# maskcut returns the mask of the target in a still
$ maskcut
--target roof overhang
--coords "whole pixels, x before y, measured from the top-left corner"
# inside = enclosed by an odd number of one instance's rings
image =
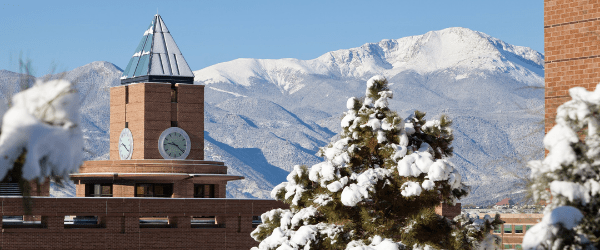
[[[228,181],[244,179],[245,177],[241,176],[222,174],[197,174],[175,173],[80,173],[76,174],[70,174],[71,179],[78,180],[141,180],[145,181],[160,180],[174,181],[187,179],[191,179],[191,178],[199,180],[216,181]]]
[[[172,76],[166,75],[162,76],[158,75],[143,75],[145,76],[140,76],[129,78],[125,78],[121,79],[121,85],[125,85],[130,83],[149,82],[162,82],[174,84],[176,83],[193,84],[194,78],[195,77],[177,76]]]

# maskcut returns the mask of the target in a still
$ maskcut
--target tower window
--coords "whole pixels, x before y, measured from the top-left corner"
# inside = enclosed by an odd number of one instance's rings
[[[135,196],[138,197],[172,197],[173,191],[173,185],[171,184],[136,184],[135,187]]]
[[[171,102],[177,103],[177,89],[175,85],[173,85],[175,84],[171,85]]]
[[[195,184],[194,187],[194,197],[197,198],[215,198],[215,185],[213,184]]]
[[[128,104],[129,102],[129,95],[128,86],[125,86],[125,103]]]
[[[125,128],[128,128],[128,122],[125,122]]]
[[[171,127],[178,127],[178,125],[177,121],[171,121]]]
[[[98,183],[94,184],[86,184],[85,187],[85,196],[88,197],[111,197],[113,196],[112,191],[112,184],[102,183]]]

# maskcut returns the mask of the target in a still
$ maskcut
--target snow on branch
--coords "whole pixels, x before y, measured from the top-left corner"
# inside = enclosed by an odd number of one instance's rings
[[[43,82],[38,80],[32,87],[16,94],[12,99],[12,106],[3,114],[0,138],[0,179],[4,178],[8,172],[15,166],[15,162],[21,155],[25,156],[22,168],[22,178],[27,180],[42,179],[46,177],[68,178],[68,174],[76,172],[83,161],[83,138],[80,126],[79,107],[80,109],[79,97],[70,82],[63,80],[54,80]]]

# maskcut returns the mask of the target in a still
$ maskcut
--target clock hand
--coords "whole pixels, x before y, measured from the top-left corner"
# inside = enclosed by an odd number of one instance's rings
[[[171,144],[175,146],[182,152],[185,152],[176,144],[171,142],[167,144]]]
[[[129,153],[130,151],[131,150],[127,149],[126,144],[125,146],[122,142],[121,144]]]

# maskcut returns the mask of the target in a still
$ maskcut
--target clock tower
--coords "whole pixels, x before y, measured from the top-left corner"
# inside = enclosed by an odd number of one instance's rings
[[[71,175],[76,184],[78,196],[144,197],[203,198],[226,198],[226,182],[244,178],[227,174],[227,168],[222,162],[204,161],[204,85],[193,85],[193,74],[159,14],[155,15],[121,77],[121,85],[110,88],[110,145],[109,160],[101,161],[87,161],[80,169],[80,173]]]

